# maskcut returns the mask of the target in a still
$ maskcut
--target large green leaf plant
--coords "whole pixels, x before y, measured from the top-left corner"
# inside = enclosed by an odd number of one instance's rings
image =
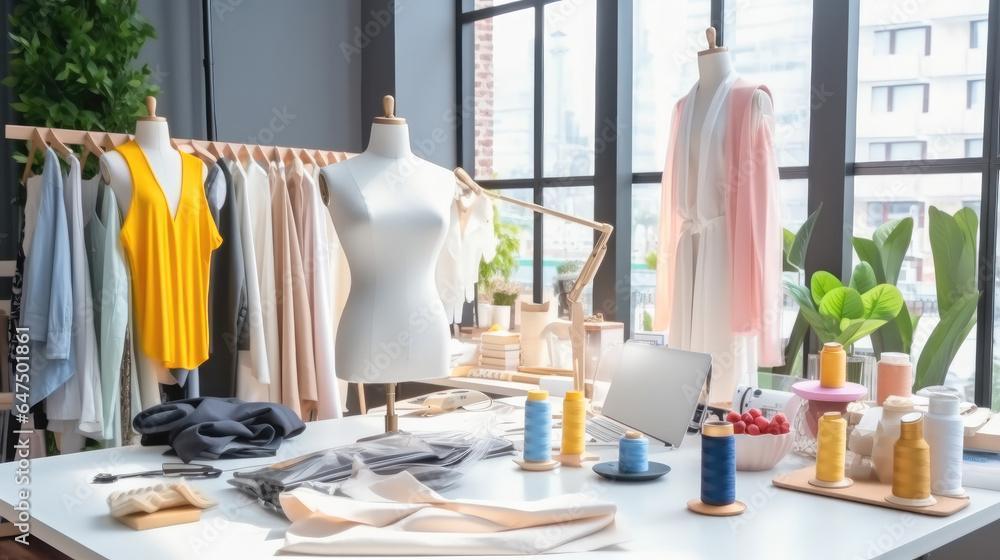
[[[145,41],[156,36],[154,28],[138,11],[138,0],[20,0],[9,16],[13,48],[10,52],[9,75],[1,82],[12,89],[18,101],[11,105],[28,125],[114,132],[133,132],[136,116],[145,114],[144,99],[160,90],[150,82],[151,71],[146,65],[136,66],[136,60]],[[23,153],[14,157],[22,164],[27,160]]]
[[[910,243],[914,226],[913,218],[909,217],[891,221],[878,227],[873,234],[872,239],[853,237],[852,244],[860,260],[870,265],[878,283],[886,283],[896,286],[903,261]],[[903,305],[895,319],[884,327],[874,332],[870,336],[876,358],[886,351],[910,354],[913,338],[920,316],[911,315],[907,306]]]
[[[785,288],[800,306],[800,312],[822,342],[837,342],[848,348],[861,339],[871,334],[896,317],[903,303],[902,295],[896,287],[888,284],[878,284],[872,267],[863,261],[854,269],[848,286],[844,286],[838,278],[829,272],[819,271],[813,274],[809,288],[786,281]]]
[[[949,367],[960,347],[976,324],[976,312],[980,295],[977,285],[977,244],[978,218],[971,208],[962,208],[952,216],[931,206],[929,210],[929,225],[930,241],[935,270],[938,306],[940,321],[932,330],[917,362],[914,390],[944,383]]]

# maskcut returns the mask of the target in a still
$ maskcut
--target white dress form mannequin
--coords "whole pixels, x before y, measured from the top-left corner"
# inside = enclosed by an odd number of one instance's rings
[[[739,131],[728,130],[729,93],[737,77],[726,47],[715,46],[715,29],[707,30],[709,48],[698,53],[699,82],[688,96],[681,117],[677,149],[686,151],[684,180],[677,188],[684,190],[679,197],[680,213],[684,221],[677,255],[685,255],[685,261],[677,263],[669,341],[669,345],[682,349],[711,353],[714,358],[710,402],[720,405],[731,401],[733,392],[741,377],[755,370],[757,363],[757,346],[755,337],[734,334],[730,328],[731,320],[729,246],[726,234],[726,185],[725,138]],[[753,98],[751,122],[753,133],[762,122],[773,126],[770,97],[758,89]]]
[[[394,383],[446,376],[448,372],[448,325],[435,282],[435,268],[448,226],[455,182],[453,172],[420,159],[411,152],[406,121],[392,116],[392,98],[386,96],[386,117],[375,118],[367,151],[358,156],[323,168],[319,176],[320,188],[348,260],[352,284],[337,333],[335,358],[337,377],[353,383],[388,383],[387,431],[395,431],[392,404]]]
[[[176,215],[181,193],[182,163],[180,152],[173,148],[166,119],[155,115],[156,99],[148,96],[146,102],[149,116],[137,118],[135,140],[144,153],[170,208],[171,215]],[[126,219],[132,200],[133,186],[129,167],[122,155],[116,151],[108,151],[100,159],[100,169],[103,180],[112,190],[116,196],[122,221]],[[177,384],[176,380],[161,361],[144,354],[137,343],[135,349],[140,369],[143,375],[139,376],[141,398],[144,405],[159,403],[160,393],[158,384]],[[208,170],[203,167],[203,181]]]

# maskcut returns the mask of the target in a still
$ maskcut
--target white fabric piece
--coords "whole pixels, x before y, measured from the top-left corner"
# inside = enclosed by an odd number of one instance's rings
[[[250,402],[268,401],[269,394],[270,374],[268,364],[257,267],[249,198],[247,190],[247,175],[240,163],[232,159],[229,163],[229,169],[233,177],[238,222],[240,230],[248,300],[248,308],[249,350],[239,350],[237,356],[237,398]]]
[[[329,278],[332,285],[329,300],[330,311],[333,322],[332,334],[335,340],[341,316],[346,305],[350,289],[350,273],[345,251],[337,235],[336,230],[329,212],[322,212],[329,250]],[[342,412],[347,410],[346,401],[349,386],[348,382],[338,377],[337,379],[341,401]],[[318,186],[321,168],[317,166],[313,172],[313,179]]]
[[[716,394],[715,387],[734,387],[739,376],[755,370],[757,358],[755,337],[732,334],[731,322],[730,258],[726,215],[727,211],[725,145],[727,104],[730,90],[737,77],[733,72],[714,93],[700,136],[699,147],[691,146],[693,115],[698,84],[693,87],[682,109],[678,131],[678,145],[670,149],[682,151],[682,156],[677,158],[678,166],[679,203],[678,214],[682,217],[681,234],[676,250],[673,301],[668,339],[670,347],[712,354],[714,358],[710,402],[726,402],[732,400],[732,394]]]
[[[266,360],[270,381],[267,401],[281,403],[280,347],[279,342],[274,261],[273,228],[271,214],[271,194],[266,170],[251,159],[246,166],[246,191],[249,204],[251,228],[260,302]]]
[[[307,488],[299,488],[280,496],[283,511],[292,523],[286,532],[282,552],[333,555],[435,555],[531,554],[566,551],[561,547],[569,546],[576,550],[594,550],[629,540],[614,527],[616,505],[579,493],[563,495],[531,502],[503,502],[445,499],[405,472],[387,477],[379,477],[370,473],[361,473],[361,480],[343,483],[339,490],[348,497],[332,496]],[[586,539],[586,548],[580,548],[581,539]]]
[[[92,304],[92,291],[85,239],[82,200],[81,172],[79,160],[72,154],[69,158],[70,169],[64,177],[64,192],[71,256],[71,268],[73,295],[73,318],[72,341],[74,348],[76,364],[75,374],[47,398],[46,411],[49,417],[51,431],[77,434],[99,440],[103,438],[103,409],[99,359]]]
[[[462,188],[456,185],[455,198],[452,204],[450,225],[439,256],[435,274],[438,291],[449,323],[461,323],[464,303],[473,301],[475,297],[475,285],[478,280],[480,260],[492,261],[496,254],[496,239],[494,229],[492,200],[486,196],[473,193],[464,195]]]

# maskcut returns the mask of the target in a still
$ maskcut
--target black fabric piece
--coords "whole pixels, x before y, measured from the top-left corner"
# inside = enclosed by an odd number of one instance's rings
[[[8,353],[6,357],[8,364],[7,373],[10,392],[16,393],[15,375],[16,371],[16,343],[17,327],[20,321],[22,303],[21,299],[23,287],[23,276],[25,261],[25,254],[23,249],[24,239],[24,227],[23,210],[21,210],[21,224],[20,233],[18,238],[15,271],[12,281],[11,289],[10,310],[7,335],[8,345]],[[13,409],[3,413],[8,416],[3,436],[3,451],[0,455],[3,461],[14,460],[14,446],[17,440],[13,431],[20,429],[21,425],[17,423]]]
[[[225,183],[225,202],[214,217],[223,240],[221,245],[212,253],[209,290],[209,310],[210,354],[208,359],[199,369],[200,396],[229,398],[236,396],[237,360],[238,350],[249,350],[247,320],[248,300],[241,234],[239,225],[234,182],[226,159],[220,159],[210,171],[206,181],[206,190],[217,178],[217,173],[222,173]]]
[[[169,402],[149,408],[136,416],[132,424],[142,436],[142,446],[169,445],[185,463],[197,458],[207,459],[274,456],[283,439],[296,436],[305,429],[305,424],[285,405],[263,402],[247,402],[234,398],[219,398],[203,397]]]

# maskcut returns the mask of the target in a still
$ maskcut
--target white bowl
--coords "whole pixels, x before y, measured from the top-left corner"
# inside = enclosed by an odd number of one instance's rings
[[[768,434],[755,436],[744,434],[736,434],[736,466],[738,471],[762,471],[771,469],[786,456],[792,446],[795,436],[794,431],[786,434],[776,435]]]

